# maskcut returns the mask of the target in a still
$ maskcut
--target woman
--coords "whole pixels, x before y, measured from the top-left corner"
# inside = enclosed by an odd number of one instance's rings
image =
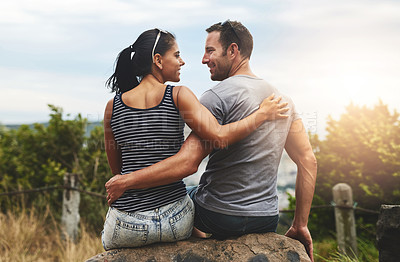
[[[238,122],[221,126],[208,110],[200,104],[195,95],[186,87],[165,85],[167,81],[180,82],[180,68],[185,64],[181,57],[175,38],[171,33],[157,29],[146,31],[139,36],[135,43],[121,52],[117,60],[114,74],[106,82],[117,95],[107,103],[104,119],[105,141],[107,156],[113,174],[127,175],[132,172],[154,164],[177,153],[184,140],[183,130],[185,122],[199,137],[212,142],[213,146],[222,148],[247,136],[266,120],[284,118],[285,104],[278,105],[280,99],[273,100],[273,96],[267,98],[253,114]],[[103,245],[106,250],[125,247],[135,247],[158,242],[171,242],[188,238],[192,232],[194,210],[193,203],[186,193],[185,184],[180,180],[169,184],[156,187],[137,190],[129,190],[113,202],[107,214],[102,237]]]

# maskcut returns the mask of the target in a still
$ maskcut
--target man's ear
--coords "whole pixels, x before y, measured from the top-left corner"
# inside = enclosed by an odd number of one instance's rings
[[[161,55],[157,53],[157,54],[154,55],[154,62],[157,67],[161,70],[163,69],[162,62],[162,57]]]
[[[229,44],[231,45],[229,46],[227,51],[229,56],[232,58],[233,58],[238,55],[239,55],[239,51],[238,46],[236,43],[231,43],[233,44]]]

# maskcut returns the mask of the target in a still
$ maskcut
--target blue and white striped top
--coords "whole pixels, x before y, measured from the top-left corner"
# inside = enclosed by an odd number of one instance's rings
[[[113,110],[111,121],[111,126],[116,142],[120,146],[122,154],[122,175],[141,169],[154,164],[176,154],[182,146],[184,139],[183,128],[184,130],[184,123],[173,100],[172,94],[173,86],[167,85],[163,98],[160,104],[154,107],[146,109],[138,109],[127,106],[121,99],[121,94],[116,95],[114,99]],[[136,190],[128,190],[118,199],[111,206],[125,212],[147,211],[154,209],[176,201],[180,199],[186,195],[185,183],[181,180],[170,184],[151,188]]]

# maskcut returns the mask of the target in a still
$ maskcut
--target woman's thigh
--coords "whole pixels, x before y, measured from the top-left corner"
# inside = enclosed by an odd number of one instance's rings
[[[161,242],[172,242],[189,238],[191,234],[193,226],[194,221],[194,217],[195,211],[193,202],[187,194],[183,199],[167,206],[160,208],[161,226]]]
[[[105,250],[127,247],[136,247],[146,245],[149,239],[149,233],[152,229],[152,225],[148,222],[152,220],[140,217],[132,216],[133,213],[122,212],[114,208],[110,207],[107,214],[104,226],[102,233],[102,240],[103,246]]]
[[[150,211],[129,213],[120,211],[114,208],[110,208],[107,214],[102,235],[102,242],[105,250],[127,247],[137,247],[157,242],[172,242],[188,238],[192,231],[194,216],[194,207],[193,203],[189,197],[186,196],[180,200],[175,202]]]

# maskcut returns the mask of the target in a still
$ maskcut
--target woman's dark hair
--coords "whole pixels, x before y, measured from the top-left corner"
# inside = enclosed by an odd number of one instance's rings
[[[168,32],[157,29],[152,29],[143,32],[133,44],[120,52],[115,63],[115,70],[113,74],[106,82],[106,86],[110,88],[112,92],[123,93],[132,89],[138,85],[143,77],[151,73],[153,61],[152,53],[154,45],[156,44],[154,54],[158,53],[163,55],[171,48],[175,41],[175,36]],[[155,43],[157,36],[160,32],[160,36],[157,43]]]

